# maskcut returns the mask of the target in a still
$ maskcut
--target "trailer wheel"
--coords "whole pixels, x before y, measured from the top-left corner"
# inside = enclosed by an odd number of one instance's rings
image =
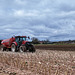
[[[26,46],[20,46],[19,51],[22,52],[26,52]]]
[[[16,45],[14,44],[11,45],[11,50],[12,52],[16,52],[17,50]]]
[[[1,45],[1,51],[6,51],[6,47],[3,45]]]

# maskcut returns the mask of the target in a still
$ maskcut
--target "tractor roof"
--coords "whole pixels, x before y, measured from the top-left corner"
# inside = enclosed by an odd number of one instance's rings
[[[26,39],[26,36],[15,36],[15,38],[20,37],[25,37]]]

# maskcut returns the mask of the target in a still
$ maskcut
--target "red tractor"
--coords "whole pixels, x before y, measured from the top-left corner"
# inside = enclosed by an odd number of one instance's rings
[[[18,52],[16,51],[22,52],[26,52],[27,51],[31,52],[35,52],[35,49],[33,45],[28,41],[25,41],[27,40],[25,39],[30,37],[22,36],[15,36],[9,39],[2,40],[1,45],[1,49],[2,51],[6,51],[6,49],[9,49],[13,52]]]

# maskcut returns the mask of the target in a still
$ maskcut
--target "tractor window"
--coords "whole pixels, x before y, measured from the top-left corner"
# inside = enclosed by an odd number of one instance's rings
[[[24,37],[17,38],[19,37],[17,37],[15,41],[17,42],[22,41],[26,41],[26,38]]]
[[[23,38],[24,41],[26,41],[26,38]]]
[[[20,41],[23,41],[23,38],[20,38]]]
[[[16,42],[19,42],[19,38],[16,38]]]
[[[26,41],[26,38],[22,38],[24,37],[20,38],[20,41]]]

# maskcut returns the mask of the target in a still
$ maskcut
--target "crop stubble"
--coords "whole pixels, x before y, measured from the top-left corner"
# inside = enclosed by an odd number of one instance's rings
[[[75,51],[61,51],[53,50],[55,51],[51,50],[43,50],[37,49],[35,53],[31,53],[27,52],[26,53],[22,53],[16,52],[18,53],[6,52],[0,52],[0,73],[2,73],[2,72],[9,75],[12,73],[14,75],[75,75]]]

